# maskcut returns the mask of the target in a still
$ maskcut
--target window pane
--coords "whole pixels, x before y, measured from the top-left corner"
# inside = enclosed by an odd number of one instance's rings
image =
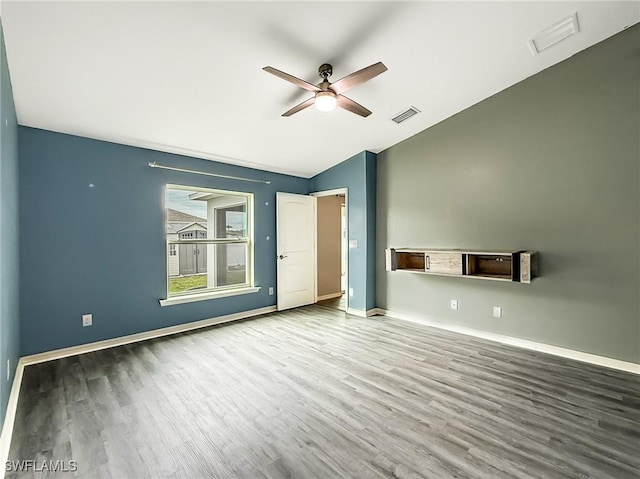
[[[240,238],[248,236],[247,227],[247,211],[246,198],[234,197],[229,197],[229,201],[234,201],[242,200],[241,203],[230,206],[221,206],[215,208],[215,229],[212,233],[216,236],[210,236],[218,239],[223,238]]]
[[[167,259],[169,275],[169,294],[173,294],[189,292],[196,292],[201,289],[208,289],[226,286],[248,284],[247,269],[247,243],[229,244],[203,244],[185,243],[176,245],[173,251],[169,247]]]
[[[186,227],[194,222],[199,223],[206,227],[207,219],[207,201],[200,200],[198,197],[204,193],[191,190],[167,188],[166,201],[167,217],[167,221],[173,223],[182,223],[178,226]]]
[[[217,287],[238,284],[243,284],[247,282],[247,270],[246,266],[247,260],[247,244],[217,244],[215,245],[206,245],[209,249],[209,257],[212,258],[211,268],[212,272],[209,279],[212,283],[208,287]]]
[[[214,192],[167,188],[166,206],[167,210],[167,222],[170,227],[170,232],[178,236],[176,239],[211,238],[236,238],[248,236],[247,225],[247,197]]]

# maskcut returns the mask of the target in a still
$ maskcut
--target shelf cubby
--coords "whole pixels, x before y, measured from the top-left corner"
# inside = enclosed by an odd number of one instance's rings
[[[386,252],[386,271],[402,271],[427,274],[451,276],[526,283],[530,283],[533,278],[537,276],[537,263],[538,253],[534,251],[523,250],[513,251],[479,251],[451,249],[422,249],[404,248],[400,249],[388,248]]]

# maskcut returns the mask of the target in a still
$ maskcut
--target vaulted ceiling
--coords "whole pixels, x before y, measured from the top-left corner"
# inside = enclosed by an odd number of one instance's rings
[[[309,177],[363,150],[379,152],[532,75],[640,21],[639,2],[397,2],[217,2],[108,2],[3,1],[1,13],[18,120],[21,125]],[[310,108],[286,119],[281,114],[311,94],[261,70],[267,64],[313,83],[318,83],[317,68],[326,61],[334,65],[332,81],[381,60],[390,70],[349,92],[348,96],[374,112],[366,119],[340,109],[326,114]],[[576,11],[581,32],[534,56],[528,42],[538,32]],[[422,112],[399,126],[390,119],[412,105]]]

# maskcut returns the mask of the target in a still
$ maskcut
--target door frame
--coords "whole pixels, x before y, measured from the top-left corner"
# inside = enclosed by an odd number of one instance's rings
[[[345,309],[348,309],[350,300],[349,293],[349,227],[348,189],[346,186],[342,188],[339,188],[314,192],[310,193],[310,196],[320,197],[344,194],[345,198],[345,219],[346,237],[346,246],[345,250],[346,258],[345,275],[346,279],[345,290]],[[318,278],[317,255],[318,235],[318,231],[316,226],[316,264],[315,299],[316,304],[318,301]]]

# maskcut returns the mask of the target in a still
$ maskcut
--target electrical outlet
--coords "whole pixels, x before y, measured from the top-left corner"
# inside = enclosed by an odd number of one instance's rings
[[[268,292],[269,295],[273,295],[274,293],[274,289],[273,287],[269,287]]]
[[[450,309],[453,310],[458,310],[458,300],[454,299],[453,298],[450,302]]]
[[[502,318],[502,307],[496,306],[494,306],[493,309],[493,317],[496,318]]]
[[[349,296],[352,297],[354,296],[354,292],[353,288],[349,288]]]
[[[92,314],[83,314],[82,317],[82,323],[83,327],[92,326]]]

